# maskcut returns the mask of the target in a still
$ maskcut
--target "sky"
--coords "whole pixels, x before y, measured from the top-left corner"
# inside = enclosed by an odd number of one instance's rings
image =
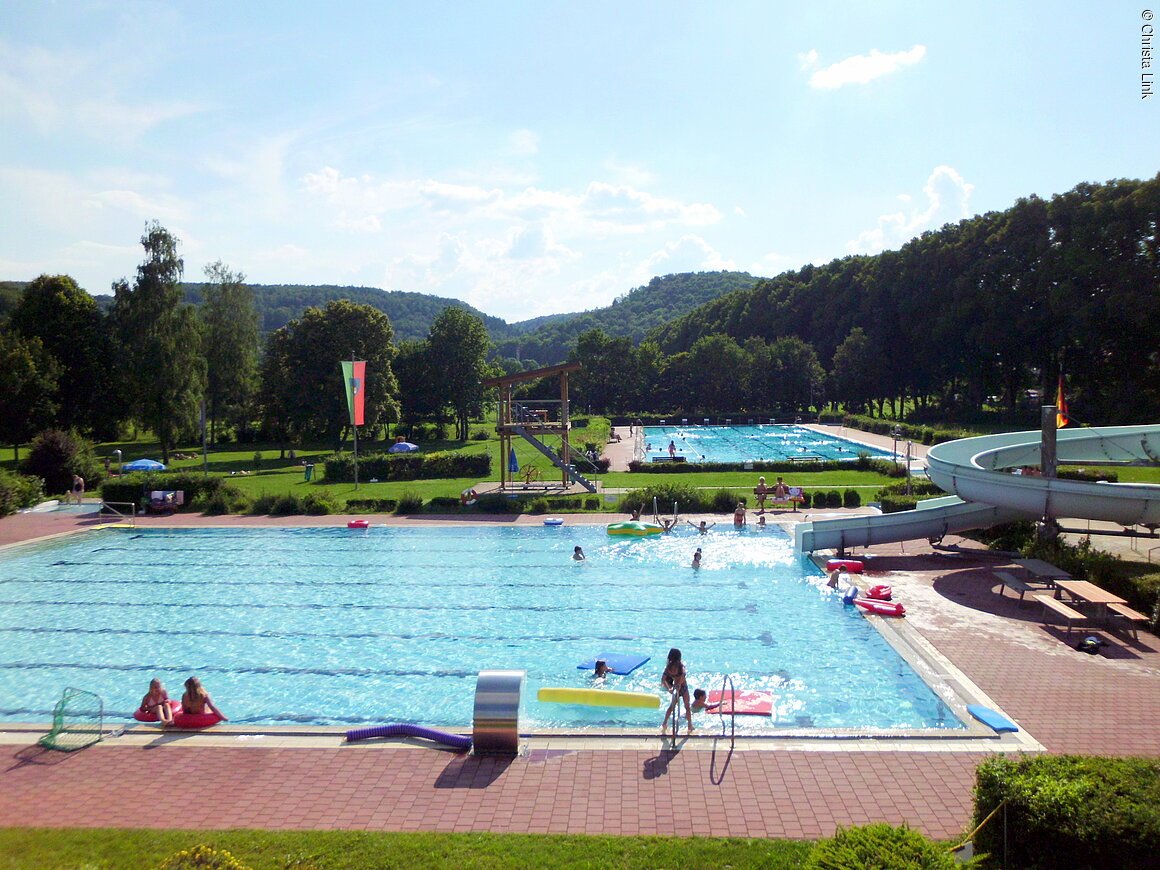
[[[1141,86],[1152,52],[1150,2],[745,2],[361,2],[135,2],[131,0],[1,0],[0,5],[0,281],[66,273],[95,295],[136,274],[145,224],[156,219],[180,240],[186,280],[203,280],[205,266],[220,260],[255,283],[360,285],[454,297],[509,321],[604,306],[657,275],[725,269],[766,277],[853,254],[878,253],[949,222],[1010,207],[1019,197],[1060,194],[1084,182],[1153,178],[1160,170],[1160,99]]]

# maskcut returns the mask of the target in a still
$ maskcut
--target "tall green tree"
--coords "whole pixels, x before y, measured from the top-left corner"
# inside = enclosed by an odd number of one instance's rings
[[[249,407],[256,385],[259,343],[259,324],[253,291],[245,284],[245,276],[218,261],[204,268],[207,280],[200,312],[203,331],[203,342],[207,366],[207,400],[211,442],[215,442],[219,415],[234,423],[249,419]]]
[[[40,339],[44,348],[59,363],[60,371],[54,401],[58,408],[55,423],[60,429],[75,429],[99,437],[114,438],[123,408],[110,371],[111,344],[95,299],[83,290],[67,275],[41,275],[26,288],[10,316],[11,329],[24,337]]]
[[[399,386],[400,420],[412,424],[424,420],[441,422],[440,415],[443,409],[442,398],[434,387],[436,378],[431,369],[431,358],[427,341],[400,341],[397,354],[392,364]]]
[[[308,308],[300,319],[291,321],[285,328],[285,354],[279,383],[263,383],[263,393],[278,389],[283,393],[275,399],[285,411],[288,432],[291,437],[329,439],[339,448],[344,433],[349,430],[349,418],[340,363],[353,357],[367,362],[364,401],[365,424],[369,427],[398,420],[398,386],[392,364],[396,354],[391,323],[386,315],[370,306],[341,300],[330,302],[324,309]]]
[[[440,313],[432,325],[427,341],[430,369],[435,379],[433,386],[446,404],[451,407],[455,423],[457,440],[468,440],[470,417],[481,415],[484,392],[482,382],[486,375],[487,365],[486,360],[490,342],[486,328],[481,319],[458,307],[449,306]]]
[[[19,445],[30,440],[35,433],[50,425],[57,411],[55,397],[60,366],[44,348],[39,337],[25,338],[0,326],[0,442],[12,444],[15,450],[15,458],[19,461]]]
[[[201,349],[201,335],[194,309],[182,301],[181,281],[183,262],[178,255],[178,240],[156,221],[147,226],[141,241],[147,255],[131,288],[124,279],[115,283],[112,314],[121,348],[122,376],[129,389],[135,419],[154,433],[160,443],[164,462],[180,437],[191,437],[195,431],[205,384],[205,362]]]
[[[843,403],[848,410],[861,413],[870,402],[873,392],[873,376],[871,362],[873,351],[869,339],[860,327],[854,327],[835,351],[832,365],[831,378],[833,386],[831,398]]]

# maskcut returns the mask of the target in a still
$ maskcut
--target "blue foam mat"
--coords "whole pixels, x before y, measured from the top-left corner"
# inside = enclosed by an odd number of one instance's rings
[[[997,732],[1019,732],[1018,726],[1004,715],[990,708],[976,704],[971,704],[967,706],[968,712],[977,719],[990,727]]]
[[[628,675],[645,663],[650,660],[650,656],[633,653],[602,652],[598,655],[577,665],[577,669],[593,671],[597,660],[604,660],[612,673],[619,675]]]

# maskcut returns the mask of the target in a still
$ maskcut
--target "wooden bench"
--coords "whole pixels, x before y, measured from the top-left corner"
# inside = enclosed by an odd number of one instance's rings
[[[1046,616],[1049,609],[1066,621],[1068,638],[1075,622],[1085,623],[1088,619],[1084,614],[1049,595],[1037,595],[1032,596],[1044,606],[1044,624],[1047,624]]]
[[[1004,595],[1006,588],[1011,588],[1014,592],[1018,592],[1020,604],[1022,604],[1026,593],[1032,591],[1032,587],[1008,572],[997,571],[993,573],[1001,582],[1000,595]]]
[[[1112,625],[1116,627],[1115,624],[1121,621],[1126,621],[1134,639],[1138,640],[1138,625],[1142,624],[1146,625],[1150,620],[1147,616],[1130,608],[1126,604],[1108,603],[1107,606]]]

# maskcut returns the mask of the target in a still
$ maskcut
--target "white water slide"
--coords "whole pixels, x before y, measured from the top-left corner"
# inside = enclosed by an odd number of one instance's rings
[[[1116,522],[1124,526],[1160,526],[1160,485],[1144,484],[1092,483],[1012,474],[1009,469],[1040,465],[1040,431],[1032,431],[978,437],[939,444],[929,450],[926,460],[928,476],[951,496],[919,502],[917,510],[798,523],[794,542],[801,553],[926,538],[936,540],[944,535],[1022,519],[1037,519],[1044,516]],[[1104,464],[1160,462],[1160,425],[1066,429],[1057,431],[1057,457],[1059,464]]]

